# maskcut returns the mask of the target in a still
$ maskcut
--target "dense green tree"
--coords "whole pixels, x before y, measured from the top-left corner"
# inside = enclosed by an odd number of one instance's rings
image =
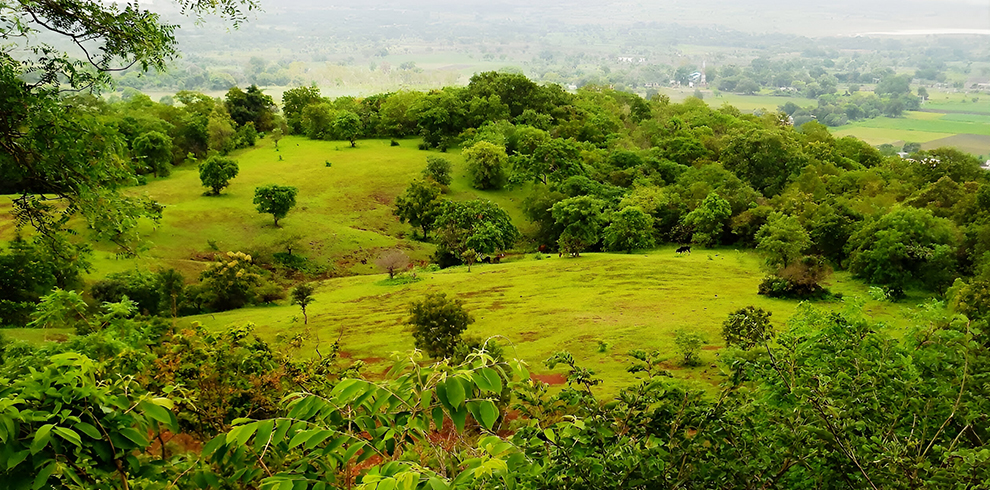
[[[443,209],[443,201],[440,186],[430,181],[414,180],[401,196],[397,196],[393,212],[399,219],[403,223],[407,222],[413,226],[421,227],[423,239],[427,240],[429,231],[434,228],[437,219]]]
[[[462,342],[461,335],[475,319],[463,308],[463,303],[458,299],[448,299],[446,293],[433,293],[428,295],[421,301],[411,303],[409,307],[409,317],[406,321],[411,327],[417,349],[421,349],[433,358],[449,358],[454,352],[458,344]]]
[[[287,214],[296,204],[296,196],[299,190],[295,187],[289,186],[282,186],[274,184],[269,184],[255,189],[253,203],[259,213],[264,213],[271,214],[274,219],[274,224],[277,228],[279,219],[284,218]]]
[[[727,221],[731,215],[731,208],[728,202],[720,197],[717,193],[711,192],[699,206],[683,217],[684,224],[693,230],[692,241],[708,247],[712,247],[719,244],[721,235]]]
[[[311,139],[330,139],[332,134],[332,129],[333,119],[335,112],[331,104],[330,105],[327,101],[308,105],[303,108],[301,114],[301,124],[304,134]]]
[[[770,268],[777,270],[787,267],[803,255],[804,251],[810,247],[812,239],[796,217],[777,212],[773,212],[768,218],[767,223],[762,226],[756,234],[757,250],[761,251],[766,257],[766,263]]]
[[[91,291],[93,298],[99,302],[114,303],[121,302],[125,297],[135,302],[139,312],[146,315],[158,315],[165,304],[158,275],[152,272],[134,270],[125,272],[108,274],[106,278],[93,284]]]
[[[452,173],[452,165],[450,161],[445,158],[438,156],[427,156],[427,165],[423,172],[424,177],[432,180],[441,186],[449,186],[452,180],[451,171]]]
[[[554,204],[551,211],[556,224],[562,230],[558,242],[559,249],[574,256],[579,256],[580,252],[597,244],[600,238],[605,219],[604,212],[605,206],[604,202],[589,196],[579,196],[566,199]]]
[[[488,200],[477,199],[463,202],[444,201],[436,223],[438,251],[451,253],[458,257],[465,250],[473,248],[479,253],[492,254],[511,248],[520,235],[512,222],[510,216],[496,204]]]
[[[314,85],[294,88],[285,91],[282,96],[282,109],[291,134],[303,134],[310,135],[304,123],[303,111],[306,107],[326,101],[321,95],[319,88]]]
[[[252,121],[258,131],[267,132],[273,128],[274,118],[277,109],[271,96],[266,95],[256,85],[252,85],[245,91],[233,86],[227,93],[225,99],[225,105],[232,120],[240,127]]]
[[[516,172],[527,178],[546,185],[552,182],[561,182],[567,178],[585,173],[580,160],[580,146],[572,139],[566,140],[558,138],[551,138],[534,143],[531,154],[516,160],[515,167]]]
[[[982,167],[980,160],[976,157],[953,148],[941,147],[936,149],[920,151],[911,158],[916,161],[911,166],[912,172],[916,174],[921,181],[935,182],[944,177],[948,177],[958,183],[976,181],[985,178],[986,172]]]
[[[472,175],[472,184],[475,188],[483,190],[494,189],[499,189],[504,186],[506,179],[506,168],[508,159],[504,148],[485,141],[481,141],[462,152]]]
[[[332,129],[335,136],[350,142],[352,148],[356,146],[356,140],[362,133],[362,123],[360,117],[352,111],[342,110],[333,115]]]
[[[223,189],[227,187],[232,179],[238,175],[239,169],[237,162],[230,158],[214,155],[199,165],[199,175],[203,186],[210,188],[213,195],[219,195]]]
[[[774,331],[769,319],[772,313],[757,307],[749,306],[732,312],[722,324],[722,335],[727,347],[736,345],[744,349],[749,349],[763,345],[773,338]]]
[[[613,214],[611,222],[605,229],[603,234],[604,238],[605,249],[611,251],[625,251],[631,254],[633,250],[650,248],[655,245],[653,223],[653,217],[637,207],[628,206]]]
[[[413,117],[426,146],[446,148],[448,139],[458,135],[465,127],[465,121],[466,113],[463,100],[460,93],[461,89],[447,88],[442,90],[434,90],[418,98],[408,107],[407,114]]]
[[[8,244],[8,251],[0,252],[0,326],[25,326],[29,320],[28,316],[43,295],[51,291],[57,284],[56,270],[59,264],[47,259],[43,250],[20,237],[17,237]]]
[[[221,154],[225,155],[236,148],[237,144],[237,132],[233,121],[225,108],[222,104],[217,104],[209,116],[207,125],[208,141],[208,148]]]
[[[133,146],[136,156],[142,167],[149,169],[156,177],[169,175],[171,170],[173,158],[172,152],[173,148],[172,139],[168,136],[156,131],[151,131],[140,136],[134,140]]]
[[[200,275],[205,290],[209,296],[206,300],[211,310],[224,311],[239,308],[255,300],[258,289],[264,284],[263,270],[255,264],[253,259],[250,255],[239,252],[228,252],[224,254],[217,254],[213,262]]]
[[[722,151],[720,160],[726,168],[748,182],[757,190],[768,196],[776,195],[782,191],[786,183],[804,167],[807,159],[801,151],[801,147],[791,134],[784,131],[759,128],[753,128],[733,133]]]
[[[948,220],[935,217],[930,210],[908,207],[900,207],[886,214],[867,221],[849,239],[850,255],[850,270],[856,275],[874,284],[886,286],[896,291],[902,291],[913,285],[938,290],[947,287],[953,278],[956,266],[955,254],[958,242],[956,227]]]

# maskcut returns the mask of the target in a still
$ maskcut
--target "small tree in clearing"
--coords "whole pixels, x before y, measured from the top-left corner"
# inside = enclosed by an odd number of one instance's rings
[[[299,189],[289,186],[282,186],[271,184],[263,187],[256,188],[253,202],[256,206],[259,213],[268,213],[273,215],[275,227],[278,227],[278,221],[286,216],[289,210],[296,205],[296,196]]]
[[[409,258],[406,254],[399,250],[391,250],[381,255],[375,262],[377,266],[389,273],[389,279],[394,279],[395,272],[405,269],[409,263]]]
[[[725,340],[727,347],[735,344],[745,350],[759,345],[773,337],[774,333],[769,320],[772,313],[752,306],[748,306],[730,314],[723,324],[722,335]]]
[[[465,311],[460,300],[454,299],[447,299],[445,293],[434,293],[426,296],[423,301],[411,303],[409,310],[410,316],[407,321],[412,328],[416,348],[424,350],[430,356],[436,358],[448,358],[453,355],[458,344],[462,341],[461,334],[474,319]]]
[[[677,352],[681,355],[681,364],[685,366],[697,366],[701,364],[700,352],[702,348],[707,342],[703,336],[695,332],[680,329],[675,332],[674,342],[677,348]]]
[[[460,257],[462,261],[468,265],[468,272],[470,272],[472,266],[477,260],[478,253],[473,248],[462,252]]]
[[[213,195],[219,195],[222,190],[229,185],[230,180],[237,176],[239,169],[236,161],[229,158],[214,155],[199,165],[199,174],[203,186],[211,189]]]
[[[291,292],[292,304],[299,305],[304,316],[304,324],[308,324],[308,318],[306,310],[308,305],[315,301],[313,294],[316,290],[313,286],[306,284],[301,284],[293,288]]]

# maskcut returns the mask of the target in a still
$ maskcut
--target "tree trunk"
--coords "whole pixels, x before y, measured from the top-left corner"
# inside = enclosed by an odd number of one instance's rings
[[[303,305],[302,310],[302,312],[304,316],[304,325],[307,325],[308,323],[308,316],[306,312],[306,309]]]

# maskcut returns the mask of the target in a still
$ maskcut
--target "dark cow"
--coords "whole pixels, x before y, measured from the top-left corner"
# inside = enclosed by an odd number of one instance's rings
[[[677,248],[675,252],[679,254],[684,253],[690,253],[691,251],[691,247],[690,245],[686,245],[678,248]]]

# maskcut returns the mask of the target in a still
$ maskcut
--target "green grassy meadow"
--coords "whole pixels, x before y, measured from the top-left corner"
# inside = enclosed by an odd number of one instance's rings
[[[390,146],[389,140],[360,140],[354,149],[346,142],[314,141],[299,137],[287,137],[280,141],[278,152],[270,139],[259,140],[256,147],[235,152],[231,156],[239,163],[239,174],[219,196],[204,195],[196,166],[190,163],[175,168],[170,177],[150,180],[147,185],[129,189],[130,193],[149,196],[166,206],[161,224],[146,223],[143,228],[148,248],[137,259],[118,259],[110,246],[98,247],[89,279],[101,278],[108,273],[140,268],[175,267],[190,279],[195,277],[217,251],[241,251],[258,256],[284,251],[286,239],[296,241],[294,249],[315,263],[341,275],[375,273],[374,259],[385,249],[401,248],[415,260],[426,260],[433,251],[433,245],[412,239],[412,227],[399,223],[391,212],[395,199],[413,179],[420,177],[428,155],[439,153],[417,150],[418,140],[402,140],[397,148]],[[490,192],[472,190],[463,160],[456,150],[443,155],[454,163],[454,178],[447,197],[458,200],[480,197],[491,199],[507,210],[517,224],[525,225],[519,204],[528,187]],[[297,206],[275,227],[271,216],[259,214],[252,203],[254,188],[271,183],[298,187]],[[0,239],[9,240],[15,235],[12,220],[2,220],[0,224]],[[0,212],[9,211],[10,201],[6,199],[0,202]]]
[[[497,337],[506,348],[506,355],[528,361],[532,371],[551,380],[563,370],[548,371],[542,361],[557,351],[566,350],[605,379],[604,393],[634,381],[626,369],[630,364],[629,349],[658,349],[670,357],[665,366],[677,377],[706,388],[721,379],[718,368],[712,366],[721,348],[720,326],[730,312],[752,304],[773,312],[772,322],[780,329],[797,308],[798,302],[765,298],[756,292],[763,275],[757,254],[729,249],[697,250],[692,254],[676,255],[672,246],[641,254],[587,254],[577,258],[560,258],[554,255],[538,260],[531,254],[503,264],[475,265],[469,273],[465,266],[418,274],[419,282],[402,285],[388,285],[383,274],[331,279],[320,283],[315,302],[308,307],[309,325],[304,327],[299,307],[289,305],[261,307],[183,318],[183,322],[198,322],[210,329],[253,323],[261,336],[272,339],[281,334],[309,332],[303,355],[314,355],[316,345],[327,347],[339,336],[345,357],[367,363],[366,373],[375,376],[388,368],[391,354],[412,351],[414,340],[404,324],[408,304],[434,291],[461,299],[476,320],[465,335],[483,338]],[[700,332],[707,338],[702,367],[683,369],[677,365],[673,340],[678,329]],[[909,323],[900,305],[867,301],[865,313],[900,330]],[[865,286],[841,272],[831,279],[832,289],[849,297],[867,298]],[[843,302],[821,303],[828,309],[845,309]],[[609,344],[602,352],[600,342]]]

